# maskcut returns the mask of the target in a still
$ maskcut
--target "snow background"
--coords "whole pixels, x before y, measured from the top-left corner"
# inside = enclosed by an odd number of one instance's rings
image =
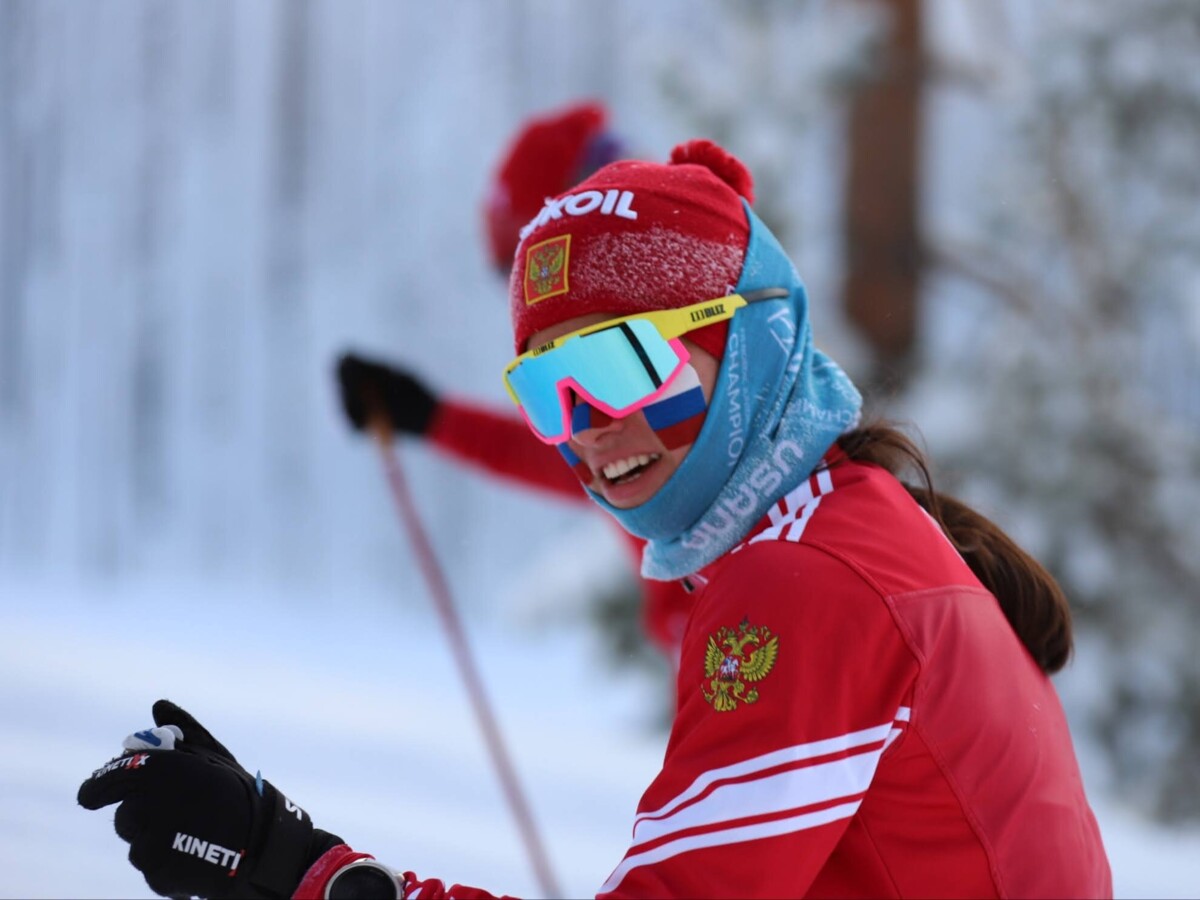
[[[798,3],[764,50],[725,3],[559,4],[541,0],[433,4],[0,0],[0,587],[0,895],[11,897],[147,896],[105,814],[86,814],[73,803],[78,783],[148,721],[151,702],[165,695],[189,709],[238,755],[311,811],[317,823],[400,868],[519,895],[537,892],[371,448],[345,431],[329,376],[336,353],[350,345],[411,364],[446,390],[502,401],[497,374],[508,358],[506,310],[479,250],[478,200],[514,122],[582,95],[603,96],[639,154],[660,158],[700,122],[735,115],[730,150],[787,174],[782,202],[798,210],[788,242],[810,287],[817,339],[852,371],[861,351],[837,314],[840,111],[824,95],[800,89],[848,62],[871,28],[862,4]],[[639,794],[657,769],[666,737],[651,724],[666,687],[614,666],[574,610],[626,565],[609,526],[594,513],[497,486],[417,447],[404,448],[414,492],[466,618],[479,664],[559,877],[571,895],[590,895],[621,857]],[[1081,742],[1078,750],[1122,898],[1200,895],[1200,828],[1163,828],[1109,798],[1112,775],[1097,749]],[[950,233],[991,161],[987,111],[959,94],[930,100],[928,218]],[[930,344],[970,358],[961,336],[980,323],[979,302],[960,289],[929,298]],[[936,41],[988,62],[991,44],[956,2],[929,2]],[[970,399],[927,386],[908,411],[929,434],[952,436]],[[1058,680],[1069,713],[1085,706],[1104,660],[1082,639],[1074,665]],[[1036,23],[1036,2],[1001,2],[1017,40]],[[664,89],[672,76],[695,88],[687,105]]]

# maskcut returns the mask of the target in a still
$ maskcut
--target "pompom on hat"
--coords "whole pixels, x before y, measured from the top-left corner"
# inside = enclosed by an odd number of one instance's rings
[[[516,353],[525,351],[530,335],[568,319],[592,313],[621,315],[686,306],[732,293],[739,280],[751,230],[743,202],[753,202],[753,179],[739,160],[709,140],[693,140],[675,147],[667,164],[625,160],[607,165],[569,191],[549,200],[522,230],[510,283],[510,303]],[[725,322],[692,331],[686,336],[718,359],[722,356],[729,323]]]
[[[582,102],[527,120],[514,137],[494,174],[483,209],[489,254],[494,265],[506,271],[511,264],[521,227],[540,210],[547,198],[563,193],[578,181],[621,156],[622,143],[609,128],[606,108],[597,102]]]

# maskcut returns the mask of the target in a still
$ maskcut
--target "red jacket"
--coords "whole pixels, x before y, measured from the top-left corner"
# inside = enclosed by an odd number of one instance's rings
[[[508,481],[541,490],[578,503],[591,503],[580,482],[555,448],[538,440],[517,415],[505,415],[461,400],[443,399],[439,404],[426,436],[435,446],[461,461]],[[683,630],[692,600],[678,583],[639,579],[643,596],[642,622],[645,633],[673,663],[677,660]],[[614,522],[625,542],[635,572],[639,571],[645,541],[624,531]]]
[[[875,466],[844,462],[819,472],[778,502],[743,544],[692,578],[699,586],[684,638],[677,687],[677,711],[661,771],[641,798],[629,851],[598,892],[600,897],[1111,897],[1111,876],[1097,825],[1085,797],[1068,729],[1055,689],[1021,645],[997,605],[932,521],[893,477]],[[447,896],[443,883],[409,874],[407,891],[428,899]],[[487,897],[487,893],[455,884],[453,897]]]

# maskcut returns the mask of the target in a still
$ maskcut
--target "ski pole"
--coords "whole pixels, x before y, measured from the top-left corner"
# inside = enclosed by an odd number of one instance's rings
[[[369,421],[394,501],[425,578],[486,744],[490,756],[543,894],[550,898],[564,896],[552,872],[549,862],[487,698],[444,574],[414,504],[392,437],[390,425],[385,415],[375,413]]]

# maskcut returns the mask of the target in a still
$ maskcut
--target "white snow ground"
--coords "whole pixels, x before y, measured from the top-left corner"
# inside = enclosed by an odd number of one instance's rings
[[[277,593],[153,586],[111,588],[19,584],[8,579],[0,591],[0,896],[29,898],[151,896],[111,828],[111,810],[90,814],[74,804],[81,779],[116,752],[124,735],[148,724],[151,702],[166,695],[194,713],[252,770],[258,768],[313,814],[316,823],[401,869],[530,897],[538,891],[486,757],[441,632],[427,608],[404,608],[387,598],[282,596]],[[620,859],[639,793],[658,767],[664,737],[649,729],[646,682],[614,674],[581,629],[525,630],[496,621],[470,624],[473,647],[560,880],[570,896],[589,896]],[[1113,866],[1118,897],[1195,897],[1200,889],[1200,831],[1173,831],[1141,821],[1100,794],[1092,794]]]

